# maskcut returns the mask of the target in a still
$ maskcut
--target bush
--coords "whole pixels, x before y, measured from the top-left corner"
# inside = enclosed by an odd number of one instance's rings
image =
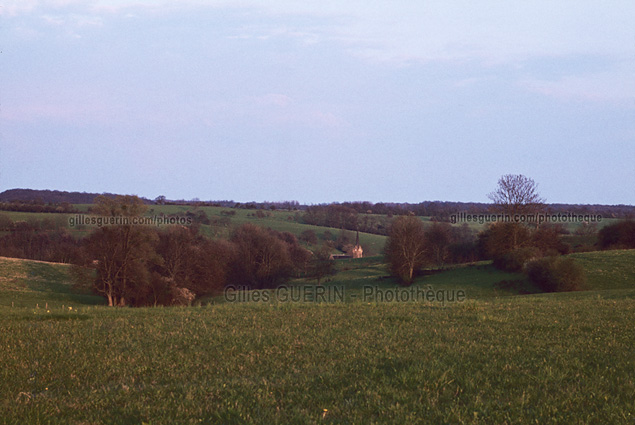
[[[174,286],[170,288],[170,294],[172,298],[171,300],[173,305],[178,305],[189,306],[196,297],[194,293],[189,290],[190,289]]]
[[[523,248],[519,248],[510,252],[502,254],[494,258],[493,264],[495,267],[505,271],[514,272],[521,272],[526,264],[530,261],[540,257],[540,250],[535,247],[525,247]]]
[[[543,290],[547,292],[561,292],[583,290],[586,281],[583,268],[571,258],[555,257],[546,257],[528,263],[525,270],[530,280]]]
[[[316,233],[312,230],[309,229],[302,232],[300,236],[300,239],[308,244],[314,245],[318,243],[318,239]]]
[[[545,255],[569,254],[571,248],[561,240],[558,226],[548,226],[544,225],[537,229],[532,233],[530,242],[531,246],[537,247]]]
[[[527,227],[518,223],[497,222],[491,225],[484,231],[479,234],[479,242],[480,249],[486,258],[496,259],[523,246],[530,245],[531,233]]]
[[[627,220],[606,226],[599,231],[598,238],[600,247],[604,249],[626,249],[635,248],[635,221],[631,220]]]

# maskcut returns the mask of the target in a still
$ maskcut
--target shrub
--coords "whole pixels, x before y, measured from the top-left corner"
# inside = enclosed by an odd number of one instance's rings
[[[330,275],[334,275],[336,273],[335,262],[331,257],[331,247],[325,242],[320,249],[313,253],[310,262],[310,274],[317,280],[317,284],[320,285],[321,279]]]
[[[172,298],[171,300],[173,305],[180,305],[189,306],[196,297],[194,293],[189,290],[190,289],[174,286],[170,288],[170,294]]]
[[[494,258],[493,265],[502,270],[512,272],[521,272],[526,264],[530,261],[540,257],[540,250],[534,247],[524,247],[505,253]]]
[[[309,229],[302,232],[300,236],[300,239],[308,244],[313,244],[313,245],[318,243],[318,239],[316,233],[312,230]]]
[[[531,233],[527,227],[518,223],[497,222],[491,225],[484,231],[479,234],[479,242],[480,249],[485,257],[494,259],[521,247],[526,246],[530,243]]]
[[[635,221],[631,220],[627,220],[606,226],[599,231],[598,236],[600,247],[604,249],[626,249],[635,248]]]
[[[530,280],[543,290],[547,292],[556,292],[575,291],[583,289],[586,281],[583,268],[571,258],[555,257],[546,257],[528,263],[525,270]]]
[[[560,238],[559,226],[548,226],[544,225],[532,232],[530,244],[540,249],[543,254],[546,255],[569,254],[571,248],[563,242]]]

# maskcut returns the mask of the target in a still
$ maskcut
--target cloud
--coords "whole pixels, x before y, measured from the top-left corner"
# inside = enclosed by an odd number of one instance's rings
[[[85,18],[86,22],[99,23],[104,14],[141,14],[145,11],[168,14],[176,10],[221,10],[248,11],[250,16],[262,16],[259,26],[240,29],[229,37],[254,37],[273,40],[283,37],[297,39],[308,45],[324,41],[342,44],[350,53],[369,60],[401,64],[410,62],[479,60],[490,63],[508,63],[533,57],[599,53],[624,57],[631,54],[635,35],[635,4],[629,0],[617,0],[609,4],[588,0],[520,0],[513,2],[493,0],[475,2],[470,0],[456,0],[417,2],[402,0],[369,3],[363,0],[306,2],[291,0],[263,1],[257,0],[94,0],[7,0],[0,12],[8,15],[35,13],[56,17],[56,11],[66,12],[71,9]]]
[[[597,102],[610,102],[627,103],[635,107],[635,82],[633,78],[634,72],[621,71],[576,75],[567,75],[556,80],[524,79],[519,84],[530,90],[544,95],[562,100],[579,100]]]
[[[253,0],[236,2],[190,2],[198,7],[220,7],[249,10],[266,16],[265,23],[243,35],[267,38],[284,36],[309,41],[328,41],[342,44],[353,54],[368,60],[400,64],[412,62],[480,60],[485,63],[510,63],[536,57],[582,54],[604,54],[625,57],[632,51],[632,43],[635,32],[632,23],[635,18],[635,5],[629,1],[621,0],[611,3],[610,7],[600,2],[585,0],[561,0],[557,2],[545,0],[521,0],[514,2],[494,0],[477,2],[465,0],[414,2],[408,0],[374,3],[358,0],[342,1],[326,0],[318,3],[287,0],[263,2]],[[285,27],[281,29],[280,22],[286,22]]]

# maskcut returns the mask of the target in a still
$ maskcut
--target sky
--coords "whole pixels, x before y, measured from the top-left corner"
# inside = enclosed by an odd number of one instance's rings
[[[248,0],[4,0],[0,6],[0,190],[19,188],[130,194],[151,198],[252,201],[297,201],[307,204],[350,201],[395,202],[449,201],[486,202],[503,174],[522,174],[535,180],[540,194],[550,203],[635,204],[635,1],[537,0],[342,1]]]

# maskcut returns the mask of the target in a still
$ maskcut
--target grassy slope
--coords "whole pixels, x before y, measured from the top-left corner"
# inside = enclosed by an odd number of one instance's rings
[[[461,268],[419,278],[415,285],[454,286],[467,289],[469,302],[444,306],[428,303],[281,304],[277,305],[229,304],[195,308],[115,309],[94,306],[92,297],[74,294],[68,283],[68,266],[0,258],[0,395],[0,423],[396,423],[633,423],[635,407],[635,363],[631,354],[635,333],[635,281],[632,277],[635,250],[574,255],[595,278],[589,280],[597,290],[577,293],[498,297],[494,283],[502,278],[517,279],[519,275],[504,276],[487,265]],[[386,273],[378,257],[337,263],[341,271],[330,284],[342,283],[354,288],[368,281],[387,287],[395,285],[388,279],[376,280]],[[50,313],[32,303],[49,299]]]
[[[509,273],[498,270],[485,261],[473,265],[459,266],[443,272],[419,277],[415,281],[414,286],[424,287],[431,286],[435,289],[444,288],[465,289],[468,299],[480,299],[510,295],[535,293],[540,292],[522,273]],[[571,254],[570,256],[583,266],[587,276],[587,289],[592,290],[617,289],[635,289],[635,250],[620,250],[618,251],[605,251]],[[365,285],[375,285],[385,288],[398,286],[395,279],[387,278],[388,272],[380,256],[358,260],[356,259],[338,261],[338,272],[327,285],[345,285],[349,288],[358,289]]]
[[[48,303],[49,308],[59,308],[63,306],[103,304],[103,298],[73,290],[69,277],[70,265],[0,257],[0,306],[28,307],[33,308],[37,306],[44,309]]]
[[[502,272],[496,269],[486,262],[481,262],[474,265],[459,266],[441,272],[429,271],[433,274],[421,276],[416,279],[411,287],[425,289],[431,287],[435,289],[462,289],[466,291],[467,299],[480,299],[498,296],[512,295],[539,292],[522,274]],[[338,272],[326,285],[344,285],[353,293],[362,293],[364,285],[382,288],[392,288],[399,287],[397,280],[388,276],[389,273],[382,257],[376,257],[338,261]]]
[[[602,251],[571,254],[570,256],[583,266],[587,275],[588,286],[592,289],[604,289],[635,288],[635,249],[629,250]]]

